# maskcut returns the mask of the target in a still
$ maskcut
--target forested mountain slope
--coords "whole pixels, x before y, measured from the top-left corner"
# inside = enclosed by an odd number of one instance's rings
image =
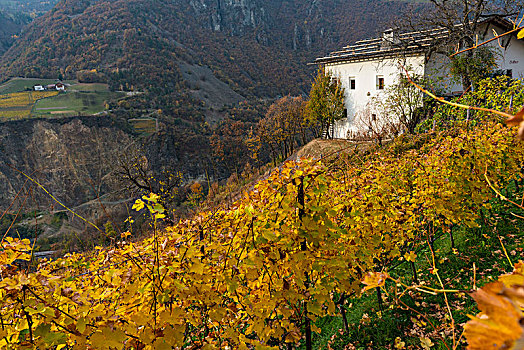
[[[0,9],[0,55],[2,55],[10,46],[14,41],[15,36],[19,34],[24,25],[29,22],[29,18],[23,15],[16,15],[8,14]]]
[[[209,66],[215,76],[245,97],[261,97],[301,93],[308,90],[310,69],[305,64],[316,56],[351,40],[369,35],[378,30],[377,23],[383,23],[400,9],[399,2],[353,0],[349,1],[335,0],[328,1],[304,0],[248,0],[240,2],[219,0],[120,0],[114,1],[64,0],[48,13],[31,24],[16,43],[3,57],[0,67],[0,77],[17,76],[76,77],[78,72],[96,69],[96,73],[90,72],[90,79],[109,81],[115,89],[131,89],[154,91],[161,94],[186,89],[179,62]]]
[[[167,169],[190,179],[210,177],[213,181],[225,180],[234,172],[240,172],[251,158],[245,140],[274,98],[289,94],[298,95],[308,93],[315,67],[306,65],[316,57],[356,39],[372,35],[400,9],[402,3],[379,0],[242,0],[62,0],[50,11],[34,20],[0,59],[0,81],[15,76],[57,79],[79,79],[84,82],[107,82],[112,90],[135,91],[139,93],[118,101],[108,101],[108,114],[99,117],[116,121],[125,136],[120,137],[118,144],[107,142],[108,151],[118,156],[122,144],[135,142],[136,130],[127,122],[134,118],[154,118],[158,123],[157,132],[141,140],[149,165],[155,174]],[[93,170],[71,168],[47,159],[38,164],[17,162],[13,157],[23,152],[27,159],[38,159],[38,147],[26,148],[32,139],[29,135],[24,142],[13,142],[11,137],[3,141],[6,164],[16,164],[19,170],[30,173],[37,168],[46,170],[35,175],[52,192],[61,192],[70,180],[69,175],[45,177],[45,172],[54,173],[58,167],[67,174],[88,174]],[[7,170],[0,170],[10,182],[4,200],[7,204],[24,180]],[[70,205],[78,205],[92,198],[89,185],[74,190],[75,195],[63,199]],[[83,151],[71,143],[67,151],[74,163]],[[93,124],[91,133],[106,136],[108,130]],[[108,161],[115,169],[96,168],[98,174],[118,171],[116,162]],[[0,134],[11,135],[10,126],[1,124]],[[27,130],[38,130],[37,121],[27,121]],[[60,129],[54,124],[46,135],[60,134]],[[102,196],[115,187],[100,186]],[[74,180],[80,184],[87,184],[92,180],[83,178]],[[109,135],[122,132],[110,128]],[[99,149],[95,141],[92,149]]]

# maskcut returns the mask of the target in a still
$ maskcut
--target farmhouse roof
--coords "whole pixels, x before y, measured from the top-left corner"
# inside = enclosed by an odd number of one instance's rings
[[[398,33],[393,29],[389,29],[383,32],[382,37],[357,41],[353,44],[344,47],[338,51],[331,52],[328,56],[315,59],[315,64],[332,63],[350,61],[357,61],[378,59],[403,55],[411,55],[424,54],[436,42],[449,37],[449,30],[445,28],[436,28],[434,29],[402,33]],[[512,23],[500,17],[492,17],[481,22],[492,22],[506,29],[511,29]],[[462,26],[460,23],[455,26],[458,27]]]

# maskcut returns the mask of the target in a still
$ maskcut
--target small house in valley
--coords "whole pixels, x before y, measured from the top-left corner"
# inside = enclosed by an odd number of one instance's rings
[[[44,91],[45,89],[43,85],[36,85],[33,87],[34,91]]]
[[[347,118],[334,123],[332,133],[337,138],[346,138],[369,131],[366,121],[373,120],[374,122],[388,118],[382,111],[374,110],[373,102],[385,98],[389,86],[398,83],[406,68],[415,76],[423,77],[432,82],[432,87],[448,95],[461,94],[463,89],[461,82],[451,75],[450,66],[450,58],[446,55],[432,50],[436,43],[449,38],[449,30],[442,28],[429,30],[403,33],[391,29],[383,32],[382,37],[360,41],[317,59],[315,63],[324,65],[327,71],[339,79],[345,90],[345,105]],[[524,41],[517,39],[516,32],[494,40],[487,44],[494,53],[498,74],[504,74],[516,79],[524,79]],[[513,24],[501,18],[493,18],[483,21],[478,27],[478,43],[486,41],[513,28]],[[450,47],[450,52],[455,48]]]

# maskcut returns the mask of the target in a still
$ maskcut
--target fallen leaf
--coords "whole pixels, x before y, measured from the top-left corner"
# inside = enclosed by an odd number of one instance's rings
[[[435,344],[429,338],[428,338],[423,337],[419,338],[421,342],[421,346],[424,350],[428,350]]]

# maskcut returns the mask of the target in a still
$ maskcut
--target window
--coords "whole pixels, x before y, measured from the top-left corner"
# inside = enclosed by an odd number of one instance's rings
[[[497,69],[499,70],[494,70],[492,74],[489,76],[493,77],[502,76],[506,76],[510,78],[514,77],[513,76],[512,71],[512,69]]]
[[[377,75],[376,80],[376,89],[379,90],[383,90],[384,88],[384,77],[381,75]]]
[[[372,121],[376,121],[376,114],[372,114],[371,117]]]
[[[354,77],[350,77],[349,80],[349,84],[350,90],[355,90],[356,88],[356,78]]]

